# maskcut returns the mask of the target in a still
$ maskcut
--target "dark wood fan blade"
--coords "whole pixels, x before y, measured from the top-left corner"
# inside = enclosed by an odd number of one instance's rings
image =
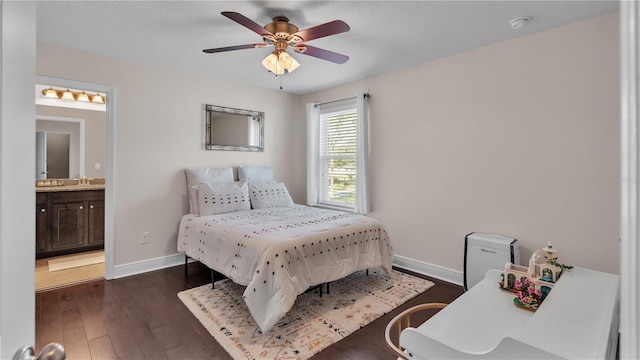
[[[293,35],[299,36],[304,42],[323,37],[327,36],[341,33],[349,31],[350,27],[344,22],[340,20],[335,20],[330,22],[306,29],[298,32]]]
[[[230,51],[237,50],[253,48],[261,48],[267,46],[265,43],[258,43],[254,44],[251,44],[232,46],[216,48],[208,49],[203,50],[204,53],[214,53]]]
[[[262,36],[269,35],[274,35],[269,31],[265,29],[265,28],[258,24],[241,14],[236,12],[222,12],[221,14],[226,17],[242,25],[258,34]]]
[[[307,50],[301,53],[303,54],[315,57],[336,63],[341,64],[345,63],[349,58],[348,56],[326,50],[304,44]],[[294,50],[298,50],[295,47]]]

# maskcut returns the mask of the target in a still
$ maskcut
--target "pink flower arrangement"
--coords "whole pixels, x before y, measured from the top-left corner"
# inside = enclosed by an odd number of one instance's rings
[[[541,290],[535,288],[535,284],[529,279],[525,279],[522,282],[518,280],[514,284],[514,288],[516,291],[516,298],[514,298],[514,304],[519,307],[534,311],[539,307],[543,300]]]

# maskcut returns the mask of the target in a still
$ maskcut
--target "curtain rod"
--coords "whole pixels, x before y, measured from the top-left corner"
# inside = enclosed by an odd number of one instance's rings
[[[333,103],[338,102],[355,99],[357,98],[357,96],[353,96],[355,97],[352,97],[336,100],[326,102],[322,103],[318,103],[313,106],[316,107],[316,108],[320,106]],[[364,93],[364,97],[370,97],[370,94],[368,93]]]

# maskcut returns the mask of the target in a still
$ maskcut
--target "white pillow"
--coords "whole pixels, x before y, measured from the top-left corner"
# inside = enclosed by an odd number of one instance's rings
[[[251,209],[247,182],[224,182],[204,183],[202,182],[198,184],[198,207],[200,216],[220,214],[231,212]]]
[[[260,166],[242,165],[238,165],[238,176],[239,180],[265,181],[274,180],[274,173],[271,167]]]
[[[293,201],[283,182],[262,181],[264,182],[249,182],[249,192],[252,208],[256,209],[278,207],[290,207],[294,205]]]
[[[190,209],[188,213],[198,215],[198,183],[203,182],[207,183],[220,182],[233,182],[234,180],[233,167],[226,167],[224,168],[189,168],[185,169],[187,184],[187,189]]]

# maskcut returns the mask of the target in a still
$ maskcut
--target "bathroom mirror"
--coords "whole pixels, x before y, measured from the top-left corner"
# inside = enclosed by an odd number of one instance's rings
[[[264,112],[231,108],[214,105],[206,105],[206,126],[205,130],[207,150],[257,151],[260,152],[264,150]]]
[[[84,119],[78,119],[36,115],[36,162],[35,166],[36,176],[36,180],[47,179],[55,179],[78,178],[85,174],[84,163],[85,158],[84,149]]]

